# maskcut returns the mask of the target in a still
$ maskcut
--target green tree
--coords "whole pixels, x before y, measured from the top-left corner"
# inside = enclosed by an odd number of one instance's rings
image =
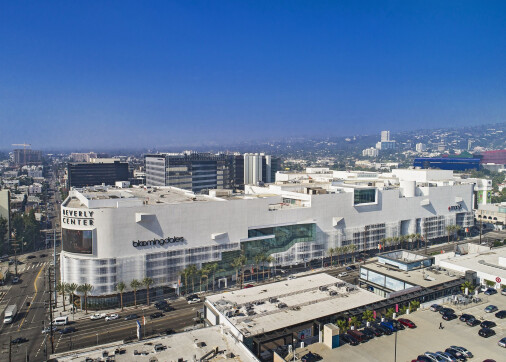
[[[241,254],[241,255],[233,260],[232,265],[233,267],[236,271],[236,280],[238,276],[238,274],[237,274],[240,269],[241,272],[240,285],[240,289],[242,289],[242,286],[244,278],[244,267],[246,263],[247,259],[245,255],[243,254]]]
[[[192,286],[192,293],[195,292],[195,282],[194,278],[197,276],[198,272],[196,265],[191,264],[193,265],[189,265],[187,268],[188,277],[190,278]]]
[[[262,262],[265,256],[262,254],[259,254],[255,255],[254,259],[256,266],[257,271],[256,274],[256,280],[258,284],[259,277],[260,267],[259,268],[261,262]]]
[[[4,247],[6,242],[8,238],[8,231],[7,219],[4,219],[6,218],[0,216],[0,251],[3,255],[5,252],[6,248]]]
[[[12,217],[12,228],[15,234],[17,240],[21,240],[23,236],[24,230],[24,220],[21,214],[19,213],[14,213]]]
[[[88,305],[87,301],[88,293],[89,293],[93,290],[93,286],[90,284],[86,283],[79,286],[78,285],[77,291],[84,294],[85,312],[86,315],[88,311],[87,310]]]
[[[149,298],[150,300],[150,286],[154,283],[153,279],[149,277],[145,277],[142,281],[142,283],[147,289],[147,303],[148,307],[150,303]]]
[[[134,304],[135,308],[137,308],[136,297],[137,290],[142,286],[142,283],[137,280],[138,279],[134,279],[130,282],[130,286],[134,292]]]
[[[370,322],[374,321],[374,315],[373,311],[369,310],[365,310],[363,313],[362,318],[362,320],[366,320],[364,321]]]
[[[66,283],[59,281],[56,286],[56,290],[61,296],[62,294],[63,304],[63,309],[65,312],[65,293],[67,289],[66,287]]]
[[[420,302],[416,300],[414,300],[410,302],[410,310],[413,312],[417,310],[420,306]]]
[[[352,326],[356,328],[355,329],[361,324],[356,316],[354,316],[350,318],[348,322],[348,327],[350,330]]]
[[[357,245],[352,243],[352,244],[349,245],[349,251],[352,255],[352,262],[355,263],[355,256],[357,248]]]
[[[124,292],[126,288],[126,284],[123,282],[121,281],[116,284],[115,288],[120,294],[120,299],[121,309],[123,312],[123,292]]]
[[[340,320],[337,320],[336,325],[338,326],[339,330],[339,334],[341,335],[346,333],[347,329],[347,321],[342,319],[338,319]]]
[[[40,223],[36,220],[33,208],[30,212],[23,217],[24,225],[23,238],[23,242],[27,244],[32,248],[35,244],[35,243],[39,241],[40,237]]]
[[[212,286],[213,292],[215,289],[215,276],[217,271],[219,267],[218,263],[214,262],[207,265],[209,272],[212,276]]]
[[[265,262],[268,264],[268,270],[267,268],[268,275],[268,279],[270,279],[271,268],[271,264],[275,261],[275,258],[273,256],[269,255],[268,257],[267,255],[264,261]]]
[[[392,308],[388,308],[386,312],[386,316],[389,318],[393,318],[392,317],[395,312],[395,310],[392,306]]]
[[[465,289],[468,288],[468,292],[471,293],[473,293],[475,289],[475,287],[471,282],[467,281],[466,281],[462,284],[461,285],[461,291],[464,292],[465,292]]]

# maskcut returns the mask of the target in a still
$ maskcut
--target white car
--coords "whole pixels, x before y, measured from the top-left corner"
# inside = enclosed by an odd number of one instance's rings
[[[346,272],[341,272],[343,273],[339,273],[338,276],[339,277],[343,277],[348,275],[348,273]]]
[[[192,304],[199,303],[201,302],[200,298],[194,298],[190,300],[189,299],[188,304]]]
[[[119,315],[115,313],[113,314],[111,314],[105,317],[106,322],[107,321],[114,320],[119,318]]]
[[[290,280],[296,279],[296,277],[292,275],[290,275],[290,277],[289,275],[287,279]]]
[[[106,317],[106,314],[104,313],[96,313],[92,315],[91,315],[90,319],[92,320],[96,320],[101,319]]]

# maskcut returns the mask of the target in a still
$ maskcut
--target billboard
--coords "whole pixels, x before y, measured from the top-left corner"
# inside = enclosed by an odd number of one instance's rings
[[[62,228],[62,239],[63,251],[72,253],[87,254],[92,254],[92,248],[93,230],[75,230]]]

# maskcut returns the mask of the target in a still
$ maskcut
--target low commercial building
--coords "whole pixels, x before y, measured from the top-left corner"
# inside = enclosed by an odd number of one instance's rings
[[[439,266],[443,268],[455,271],[461,273],[472,272],[476,273],[474,282],[477,284],[486,285],[497,289],[506,287],[506,247],[500,247],[500,248],[487,249],[476,252],[471,252],[465,255],[451,254],[449,258],[445,259],[439,261]]]
[[[496,225],[498,229],[503,229],[506,224],[506,203],[501,203],[499,204],[487,204],[479,205],[479,207],[476,211],[476,218],[478,222],[487,223]]]
[[[225,360],[249,362],[257,362],[258,360],[247,348],[233,337],[230,330],[222,326],[215,326],[161,337],[126,343],[122,341],[50,355],[52,359],[59,361],[82,361],[90,359],[98,361],[104,360],[125,361],[219,361]],[[135,326],[135,320],[131,324]]]
[[[418,167],[423,169],[427,169],[456,170],[462,171],[471,170],[479,170],[480,166],[480,159],[476,158],[463,158],[441,157],[429,158],[431,157],[422,157],[418,158],[415,158],[413,165],[414,167]]]
[[[338,315],[353,309],[371,305],[384,299],[377,295],[364,290],[324,273],[320,273],[294,279],[207,297],[204,306],[206,323],[213,325],[222,325],[230,330],[235,337],[251,349],[256,356],[266,355],[276,345],[290,345],[295,338],[298,343],[302,342],[309,344],[320,341],[324,324],[330,319],[336,319]]]
[[[390,298],[411,293],[415,293],[421,302],[425,302],[453,294],[460,289],[460,286],[463,282],[463,273],[447,272],[443,272],[436,269],[433,257],[428,257],[410,251],[402,250],[395,251],[379,254],[377,261],[365,264],[360,266],[360,285],[372,292],[386,298]]]

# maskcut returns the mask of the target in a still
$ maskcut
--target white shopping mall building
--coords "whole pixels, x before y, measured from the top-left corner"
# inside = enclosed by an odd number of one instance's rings
[[[389,173],[348,174],[320,172],[321,177],[295,177],[279,174],[275,183],[264,186],[247,186],[243,194],[234,194],[227,190],[213,190],[203,195],[172,187],[133,187],[127,188],[98,186],[89,188],[71,190],[61,209],[62,240],[61,275],[64,283],[93,284],[92,296],[110,296],[116,294],[115,285],[122,280],[127,285],[134,279],[142,280],[146,276],[154,279],[154,286],[174,287],[180,286],[179,275],[183,269],[193,264],[200,268],[215,261],[219,264],[220,278],[236,276],[230,263],[242,253],[247,257],[247,265],[255,265],[254,259],[257,254],[271,255],[274,260],[270,265],[283,266],[322,259],[329,248],[352,244],[356,245],[358,251],[375,250],[382,238],[417,233],[430,239],[446,236],[446,226],[455,224],[465,227],[473,225],[473,183],[454,177],[451,171],[429,170],[395,170]]]

